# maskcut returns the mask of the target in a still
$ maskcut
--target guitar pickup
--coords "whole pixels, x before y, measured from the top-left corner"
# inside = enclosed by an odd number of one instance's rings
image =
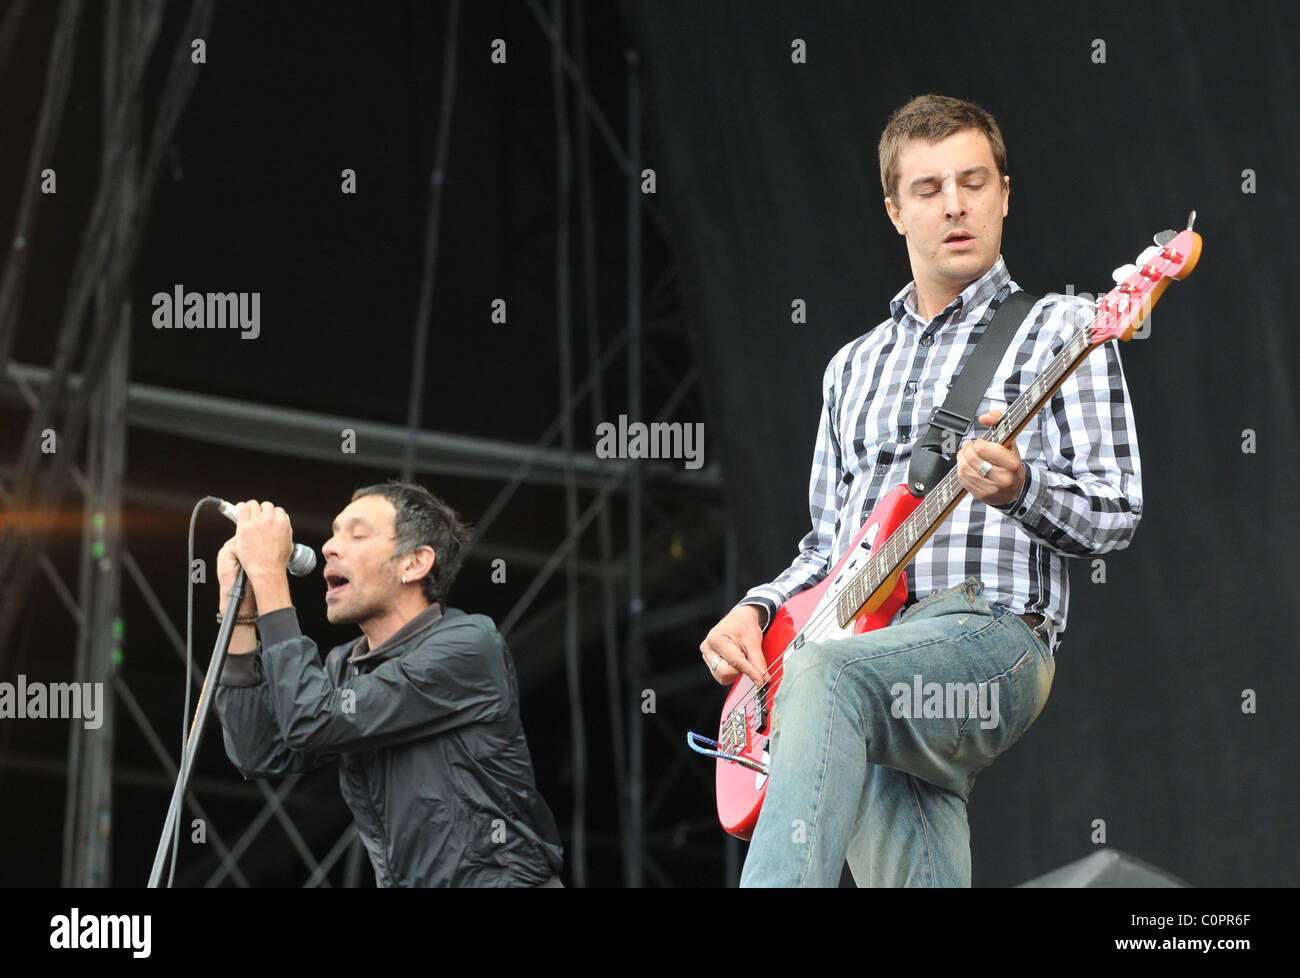
[[[844,569],[840,574],[836,576],[832,583],[832,586],[838,586],[846,574],[855,569],[857,564],[857,556],[855,555],[853,559],[845,565]],[[870,549],[870,543],[865,539],[861,545],[865,549]]]
[[[754,730],[756,734],[764,735],[768,732],[769,713],[767,702],[768,687],[765,682],[762,686],[758,687],[755,698],[754,713]]]

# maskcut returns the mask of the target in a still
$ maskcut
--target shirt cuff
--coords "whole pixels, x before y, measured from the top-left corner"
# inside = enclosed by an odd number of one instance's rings
[[[1035,479],[1033,474],[1034,468],[1026,462],[1024,466],[1025,476],[1020,493],[1016,499],[1004,504],[998,504],[994,507],[1005,514],[1018,518],[1022,518],[1035,508],[1041,493],[1039,480]]]
[[[226,655],[220,676],[219,685],[240,687],[255,686],[264,681],[260,666],[260,648],[244,653]]]
[[[263,648],[268,648],[301,636],[301,630],[296,615],[296,609],[291,606],[275,610],[260,616],[256,622]]]
[[[758,597],[753,598],[748,598],[738,603],[735,607],[738,608],[747,605],[755,607],[759,609],[761,613],[761,621],[760,628],[765,632],[776,612],[776,607],[769,599]]]

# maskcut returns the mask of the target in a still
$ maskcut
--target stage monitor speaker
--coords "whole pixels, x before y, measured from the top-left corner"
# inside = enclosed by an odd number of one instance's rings
[[[1114,849],[1103,849],[1084,858],[1021,884],[1020,887],[1083,888],[1167,888],[1190,887],[1188,883],[1134,857]]]

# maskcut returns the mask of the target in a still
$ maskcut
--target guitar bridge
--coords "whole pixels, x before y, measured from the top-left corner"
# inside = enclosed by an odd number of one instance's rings
[[[742,706],[730,711],[720,734],[719,749],[726,754],[736,754],[743,750],[747,743],[747,736],[744,707]]]

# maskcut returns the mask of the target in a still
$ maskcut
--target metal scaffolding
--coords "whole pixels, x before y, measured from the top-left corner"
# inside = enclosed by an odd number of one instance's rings
[[[527,7],[550,44],[557,152],[556,301],[559,412],[535,445],[518,445],[420,429],[422,362],[432,321],[440,204],[456,72],[454,55],[459,3],[450,6],[442,110],[433,170],[406,426],[388,425],[129,383],[129,289],[162,157],[196,80],[188,42],[210,30],[212,0],[194,0],[174,50],[152,132],[142,132],[139,84],[159,38],[163,12],[161,0],[110,0],[104,12],[103,151],[101,177],[69,285],[53,363],[47,368],[9,362],[27,268],[25,244],[34,227],[40,195],[32,193],[63,114],[81,10],[80,0],[63,0],[53,40],[42,106],[16,228],[0,282],[0,396],[31,411],[19,455],[0,488],[4,508],[32,512],[56,509],[68,488],[79,490],[85,510],[77,597],[45,554],[49,530],[6,527],[0,538],[0,576],[8,597],[0,609],[0,660],[14,666],[9,640],[35,574],[41,573],[79,627],[75,678],[103,682],[109,706],[103,727],[91,738],[74,722],[68,748],[62,884],[96,886],[110,883],[114,725],[119,706],[138,726],[166,777],[175,780],[176,762],[118,671],[124,632],[121,591],[124,578],[136,586],[178,656],[185,658],[184,642],[130,551],[121,520],[127,431],[133,428],[338,464],[337,432],[346,423],[364,447],[348,464],[498,480],[502,487],[477,522],[467,559],[522,484],[562,486],[565,500],[564,534],[549,555],[534,554],[536,574],[499,626],[508,639],[534,641],[540,652],[519,676],[522,690],[551,678],[564,665],[570,702],[574,782],[567,860],[576,886],[588,881],[589,846],[618,847],[624,885],[672,884],[659,853],[685,849],[691,834],[705,837],[694,850],[717,852],[716,822],[671,820],[663,806],[684,771],[712,790],[712,768],[693,763],[681,740],[686,727],[709,723],[721,698],[691,649],[657,647],[655,637],[694,624],[702,635],[736,595],[734,537],[722,531],[720,474],[716,465],[693,471],[652,463],[599,461],[576,447],[579,410],[605,417],[608,368],[625,354],[629,417],[644,418],[643,365],[650,324],[643,321],[642,219],[663,228],[663,218],[641,188],[641,99],[638,56],[626,52],[626,132],[620,142],[587,86],[583,6],[553,0],[549,14],[534,0]],[[328,886],[330,871],[343,859],[345,885],[357,885],[362,865],[361,846],[352,824],[317,858],[291,816],[286,800],[299,780],[295,775],[273,787],[261,781],[228,789],[243,798],[254,788],[264,805],[233,842],[226,842],[195,795],[221,789],[197,779],[185,796],[190,811],[203,820],[218,863],[201,883],[252,885],[239,862],[263,828],[276,821],[306,868],[305,886]],[[602,325],[598,317],[592,146],[600,141],[623,174],[628,256],[624,322]],[[588,837],[586,773],[594,754],[612,768],[618,802],[616,839]],[[581,699],[582,652],[591,646],[600,649],[611,736],[592,749]],[[691,369],[653,413],[653,420],[670,419],[700,379]],[[576,378],[573,285],[577,282],[587,348],[586,378]],[[540,593],[563,570],[563,607],[533,610]],[[15,3],[0,30],[0,69],[23,9]],[[660,744],[671,762],[648,784],[650,748]],[[626,552],[616,550],[616,498],[626,505]],[[738,847],[729,839],[721,883],[738,878]],[[46,456],[38,450],[43,429],[59,430],[58,452]],[[668,519],[665,503],[689,500],[688,516]],[[695,598],[666,601],[686,576]],[[645,711],[645,691],[652,690],[660,709]],[[581,541],[594,538],[594,556],[580,552]],[[577,205],[576,228],[569,223],[570,201]]]

